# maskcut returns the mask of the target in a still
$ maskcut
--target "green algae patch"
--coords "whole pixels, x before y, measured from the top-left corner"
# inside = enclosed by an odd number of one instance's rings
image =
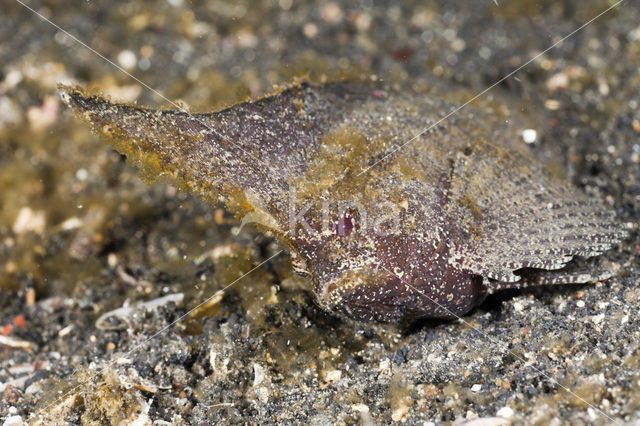
[[[149,391],[143,379],[136,375],[134,377],[122,375],[108,366],[98,373],[89,370],[79,372],[71,383],[65,382],[53,386],[40,403],[39,412],[35,419],[37,422],[56,423],[62,418],[77,416],[83,424],[122,424],[148,420],[149,405],[145,398],[144,391]]]

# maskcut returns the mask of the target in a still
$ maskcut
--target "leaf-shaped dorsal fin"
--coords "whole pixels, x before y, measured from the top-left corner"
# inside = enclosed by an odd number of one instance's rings
[[[280,93],[251,102],[245,102],[215,113],[203,114],[191,114],[183,110],[163,110],[112,102],[100,96],[85,94],[81,89],[61,86],[62,99],[98,133],[106,137],[118,151],[126,155],[131,162],[139,167],[143,178],[151,180],[163,175],[168,175],[184,187],[210,200],[221,200],[228,203],[230,208],[241,214],[251,211],[251,201],[257,197],[262,200],[261,205],[273,207],[274,200],[284,200],[289,181],[305,167],[305,157],[314,149],[315,133],[320,130],[309,124],[304,103],[309,101],[308,85],[299,85],[286,88]],[[243,196],[245,190],[256,195],[251,199]]]
[[[248,102],[244,102],[214,113],[192,114],[183,110],[156,109],[112,102],[98,95],[89,95],[77,88],[60,86],[63,100],[98,133],[107,137],[115,148],[141,169],[141,177],[151,180],[167,174],[185,188],[211,201],[222,200],[235,214],[244,215],[259,210],[271,216],[284,228],[288,218],[288,202],[289,186],[298,181],[308,168],[310,158],[317,152],[325,134],[351,112],[353,106],[362,104],[372,93],[370,86],[345,82],[314,86],[304,83],[297,83],[287,86],[278,93]]]

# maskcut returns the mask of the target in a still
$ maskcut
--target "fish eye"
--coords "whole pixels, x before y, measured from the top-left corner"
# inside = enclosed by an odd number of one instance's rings
[[[333,235],[340,237],[346,237],[350,235],[356,228],[356,221],[354,216],[347,210],[341,217],[334,221],[333,226]]]

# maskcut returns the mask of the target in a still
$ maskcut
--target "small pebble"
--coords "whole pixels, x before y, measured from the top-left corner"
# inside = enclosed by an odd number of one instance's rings
[[[329,2],[323,7],[321,12],[323,20],[327,22],[334,23],[340,21],[343,17],[343,13],[342,9],[339,4],[333,2]]]
[[[19,211],[16,219],[14,222],[12,229],[16,235],[21,235],[27,232],[32,231],[37,233],[41,233],[44,230],[46,221],[44,211],[35,211],[28,207],[22,207]]]
[[[32,129],[39,131],[43,130],[55,123],[59,115],[59,98],[52,96],[47,96],[43,101],[42,105],[30,107],[27,111],[27,117]]]
[[[324,373],[324,378],[325,382],[336,382],[340,380],[341,378],[341,374],[342,374],[340,370],[329,370]]]
[[[318,33],[318,26],[312,23],[308,23],[303,26],[303,31],[304,35],[308,38],[312,38],[316,37]]]
[[[7,418],[3,424],[3,426],[22,426],[24,423],[21,416],[17,415],[13,416],[11,416]]]
[[[497,411],[496,415],[500,417],[507,418],[511,418],[514,414],[514,413],[513,409],[507,406],[505,406],[503,407]]]
[[[569,76],[565,73],[561,72],[554,75],[547,80],[546,85],[549,90],[552,91],[568,88],[569,84]]]
[[[256,363],[255,362],[253,366],[254,374],[254,381],[253,386],[256,387],[263,383],[265,376],[266,371],[265,370],[262,366]]]
[[[404,405],[401,405],[393,411],[391,416],[392,420],[396,422],[401,420],[409,411],[410,407],[407,405],[402,404]]]
[[[117,59],[117,63],[125,69],[130,70],[135,67],[137,63],[137,59],[135,53],[130,50],[123,50],[118,54]]]
[[[522,131],[522,137],[525,143],[530,144],[536,142],[537,138],[537,131],[534,129],[526,129]]]

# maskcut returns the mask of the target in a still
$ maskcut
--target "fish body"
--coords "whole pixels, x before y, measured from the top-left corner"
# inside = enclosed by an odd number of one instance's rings
[[[574,265],[574,257],[588,258],[602,254],[627,235],[609,210],[554,175],[527,153],[519,133],[525,120],[495,102],[475,103],[440,121],[443,116],[455,109],[456,90],[439,84],[418,90],[396,89],[377,84],[340,82],[320,85],[296,84],[266,97],[207,114],[193,114],[179,110],[161,110],[111,102],[101,97],[85,95],[81,89],[61,87],[63,100],[98,132],[104,135],[148,176],[168,175],[182,187],[210,201],[222,201],[245,222],[253,222],[270,231],[290,248],[295,270],[310,275],[318,304],[332,313],[363,321],[395,321],[423,317],[451,318],[466,314],[491,291],[535,285],[591,282],[611,275],[611,270],[595,260]]]

